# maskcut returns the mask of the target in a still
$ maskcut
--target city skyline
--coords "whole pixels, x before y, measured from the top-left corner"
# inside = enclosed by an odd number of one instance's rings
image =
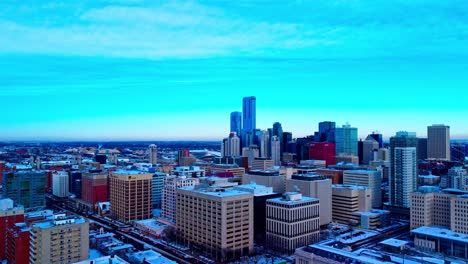
[[[234,111],[242,111],[242,97],[257,96],[257,128],[267,129],[277,121],[296,138],[313,134],[319,122],[329,120],[341,126],[348,122],[358,129],[358,136],[363,139],[374,131],[380,131],[387,140],[399,130],[413,131],[425,138],[427,126],[441,123],[451,126],[451,139],[468,139],[468,124],[463,119],[468,113],[464,102],[468,99],[466,74],[468,51],[468,30],[467,5],[460,1],[404,1],[389,3],[382,1],[298,1],[288,4],[252,2],[186,1],[168,1],[121,0],[96,3],[92,1],[69,2],[65,1],[23,1],[19,4],[8,1],[0,3],[0,96],[4,113],[0,131],[1,140],[219,140],[229,135],[229,114]],[[407,10],[415,11],[408,17]]]

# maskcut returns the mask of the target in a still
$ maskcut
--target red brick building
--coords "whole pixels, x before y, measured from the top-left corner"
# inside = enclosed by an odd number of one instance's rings
[[[108,193],[108,176],[107,172],[101,172],[97,173],[89,172],[82,175],[82,200],[93,205],[99,202],[104,202],[109,200]]]
[[[7,263],[24,264],[28,264],[29,262],[30,235],[30,228],[27,227],[25,223],[16,223],[12,228],[8,229],[7,236],[7,240],[6,255]]]
[[[7,198],[0,200],[0,260],[6,258],[6,250],[5,250],[7,243],[7,230],[12,227],[17,223],[24,222],[24,207],[14,207],[12,200]]]

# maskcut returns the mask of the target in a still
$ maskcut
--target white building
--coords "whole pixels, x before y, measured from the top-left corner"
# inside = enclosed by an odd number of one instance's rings
[[[63,171],[57,171],[52,174],[53,190],[53,195],[61,198],[68,197],[69,193],[69,176],[67,172]]]
[[[180,188],[188,187],[193,186],[199,184],[199,179],[185,176],[176,176],[172,175],[166,177],[164,181],[164,185],[162,195],[162,212],[161,217],[165,220],[169,221],[169,223],[176,224],[176,190]]]
[[[382,171],[376,170],[350,170],[344,171],[343,178],[343,185],[356,185],[365,186],[369,188],[371,192],[372,198],[372,208],[382,208],[382,193],[381,189],[382,177]]]

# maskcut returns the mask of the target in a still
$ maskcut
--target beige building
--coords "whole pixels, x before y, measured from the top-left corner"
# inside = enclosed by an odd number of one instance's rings
[[[274,161],[274,160],[267,158],[256,158],[252,161],[252,165],[251,170],[268,170],[275,166]]]
[[[187,188],[177,189],[177,204],[176,223],[179,238],[186,245],[190,247],[197,247],[202,251],[208,253],[211,258],[221,262],[236,259],[251,254],[253,250],[253,239],[254,233],[253,226],[253,194],[241,191],[211,188],[199,189],[195,190],[192,186]]]
[[[458,195],[460,196],[453,197],[451,200],[451,206],[450,206],[452,214],[451,217],[451,230],[455,232],[466,234],[468,234],[468,195]]]
[[[73,263],[85,260],[89,258],[89,224],[85,219],[74,216],[67,216],[64,214],[56,214],[52,220],[43,221],[33,224],[30,233],[30,264],[53,263]]]
[[[429,159],[435,159],[450,160],[450,127],[443,125],[431,125],[433,126],[428,126],[427,131],[428,136],[427,143],[427,153]]]
[[[269,187],[273,187],[273,192],[280,193],[285,193],[285,176],[280,174],[278,171],[270,170],[253,170],[243,176],[242,180],[242,184],[250,184],[252,181],[260,185],[268,186]]]
[[[332,217],[333,221],[344,224],[348,224],[351,219],[357,222],[355,223],[360,223],[361,216],[356,212],[368,212],[371,210],[372,206],[371,190],[365,186],[347,185],[332,185]]]
[[[110,199],[111,207],[110,212],[113,217],[121,221],[128,222],[135,220],[140,220],[152,218],[152,183],[153,173],[141,173],[133,171],[118,171],[116,172],[112,172],[110,176]]]
[[[344,172],[343,177],[343,185],[357,185],[364,186],[369,188],[372,194],[372,208],[382,208],[382,194],[381,190],[382,176],[382,170],[349,170]]]
[[[319,241],[320,237],[320,205],[318,199],[304,196],[301,193],[295,192],[284,193],[282,198],[276,198],[267,200],[266,209],[266,242],[268,247],[276,251],[288,254],[292,254],[296,249]]]
[[[199,184],[199,178],[195,178],[184,176],[178,176],[170,175],[172,176],[167,176],[164,180],[162,195],[162,211],[160,220],[167,224],[174,225],[176,222],[176,190],[180,188],[190,187],[191,186],[195,186]]]
[[[233,173],[233,176],[236,177],[242,178],[245,173],[245,169],[244,167],[240,167],[236,164],[213,164],[211,167],[211,173],[214,174],[226,172],[230,172]]]
[[[457,196],[457,193],[435,191],[435,189],[430,187],[421,187],[418,192],[411,193],[410,199],[411,199],[410,217],[411,225],[411,229],[415,229],[424,226],[436,226],[450,228],[451,224],[451,199]]]
[[[332,220],[332,181],[326,177],[318,174],[311,173],[309,174],[296,174],[286,181],[286,191],[288,192],[297,191],[301,192],[304,196],[311,197],[319,199],[320,207],[320,226],[328,225]]]

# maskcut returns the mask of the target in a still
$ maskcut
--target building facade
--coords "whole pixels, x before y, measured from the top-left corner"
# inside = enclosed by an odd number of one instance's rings
[[[194,186],[199,184],[199,178],[189,178],[185,176],[178,176],[170,175],[165,178],[164,183],[162,197],[162,212],[161,217],[173,224],[177,223],[176,222],[176,190],[180,188]]]
[[[1,260],[5,259],[6,255],[6,251],[5,250],[7,246],[7,233],[8,229],[12,228],[16,223],[24,222],[24,208],[21,206],[14,206],[13,200],[7,198],[0,200],[0,258]]]
[[[153,165],[156,165],[157,163],[157,146],[155,144],[151,144],[148,149],[149,163]]]
[[[371,193],[372,197],[372,208],[382,208],[382,192],[381,188],[382,180],[383,175],[381,170],[347,170],[349,171],[344,171],[343,176],[343,185],[356,185],[368,187]]]
[[[309,159],[314,160],[324,160],[326,161],[326,165],[328,168],[328,166],[336,164],[336,147],[334,143],[326,142],[314,142],[309,145]]]
[[[335,129],[335,139],[336,153],[337,155],[341,154],[345,154],[349,155],[358,156],[358,151],[357,147],[358,143],[358,129],[354,128],[349,125],[343,125],[342,127],[338,128]]]
[[[433,126],[428,126],[427,131],[428,135],[427,142],[427,153],[429,159],[433,159],[450,160],[451,156],[450,153],[450,127],[443,125],[431,125]]]
[[[7,198],[11,198],[15,203],[24,206],[25,209],[29,209],[40,208],[45,206],[46,181],[46,173],[43,171],[10,171],[8,172],[4,172],[3,177],[3,197]]]
[[[99,171],[90,171],[82,174],[82,200],[92,205],[93,205],[99,202],[105,202],[109,200],[108,193],[108,172],[103,172]]]
[[[332,216],[333,222],[336,222],[344,224],[349,224],[349,221],[355,221],[356,224],[360,222],[360,215],[356,214],[358,212],[368,212],[372,209],[371,190],[364,186],[348,185],[332,185]]]
[[[63,171],[58,171],[53,173],[52,177],[53,185],[53,195],[62,198],[68,197],[69,193],[69,176],[67,172]]]

